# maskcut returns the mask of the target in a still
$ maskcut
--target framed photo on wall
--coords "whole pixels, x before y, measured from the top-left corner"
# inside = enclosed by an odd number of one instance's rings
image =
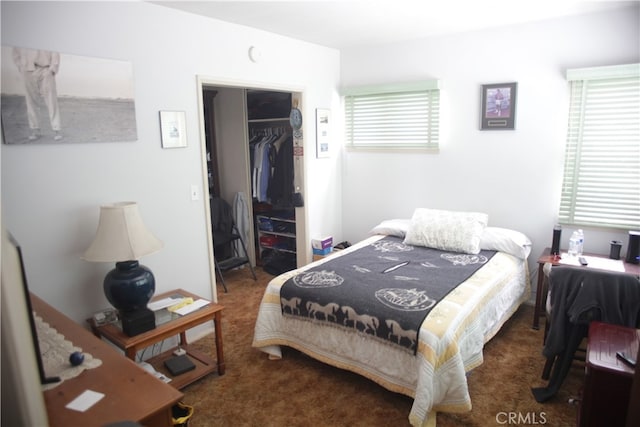
[[[160,111],[160,119],[162,148],[182,148],[187,146],[186,131],[186,115],[184,111]]]
[[[503,83],[482,85],[482,105],[481,130],[511,130],[515,129],[516,102],[517,96],[517,82]]]
[[[330,153],[330,109],[316,109],[316,130],[317,158],[322,158],[329,157]]]

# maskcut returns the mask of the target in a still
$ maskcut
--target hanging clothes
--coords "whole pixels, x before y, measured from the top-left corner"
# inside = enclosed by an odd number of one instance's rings
[[[261,164],[259,165],[258,176],[258,185],[257,198],[259,202],[268,202],[267,192],[271,176],[271,164],[270,159],[272,147],[271,142],[273,141],[273,137],[271,137],[261,143]]]
[[[278,161],[280,149],[290,135],[284,127],[279,128],[271,128],[261,129],[259,133],[251,137],[250,142],[250,155],[251,177],[252,192],[251,197],[258,202],[265,202],[274,204],[270,188],[273,184],[273,178],[276,171],[286,165],[282,160]],[[279,195],[282,190],[275,190],[274,194]],[[293,164],[291,158],[291,170],[293,170]]]
[[[252,198],[262,202],[267,201],[267,197],[266,194],[271,175],[270,156],[271,145],[270,144],[276,136],[269,132],[261,138],[256,140],[250,144],[250,151],[253,152],[253,158],[251,166],[252,174]]]
[[[293,207],[294,179],[293,146],[293,136],[287,135],[277,153],[271,183],[268,190],[268,194],[271,204],[280,207]]]

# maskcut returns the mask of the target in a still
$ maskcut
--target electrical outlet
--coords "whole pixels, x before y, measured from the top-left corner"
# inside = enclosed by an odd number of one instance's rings
[[[197,185],[191,185],[191,199],[192,201],[196,201],[199,200],[199,190]]]

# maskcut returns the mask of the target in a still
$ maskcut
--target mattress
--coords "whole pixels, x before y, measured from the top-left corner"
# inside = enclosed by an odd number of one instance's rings
[[[267,286],[260,307],[255,327],[253,345],[273,358],[282,358],[281,346],[291,347],[327,364],[359,374],[390,390],[413,398],[414,402],[408,418],[413,426],[435,425],[435,413],[440,412],[463,412],[472,409],[465,373],[481,364],[483,359],[482,351],[484,344],[494,336],[530,293],[528,268],[526,260],[498,251],[486,264],[447,295],[430,311],[420,327],[416,354],[412,354],[390,343],[370,338],[358,331],[328,326],[320,322],[312,322],[291,316],[283,316],[279,291],[287,280],[303,271],[328,261],[326,258],[276,277]],[[344,256],[385,236],[375,235],[331,256]]]

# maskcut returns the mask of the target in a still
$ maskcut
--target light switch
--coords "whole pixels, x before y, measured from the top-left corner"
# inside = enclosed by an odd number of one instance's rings
[[[191,185],[191,199],[192,201],[196,201],[199,200],[199,190],[197,185]]]

